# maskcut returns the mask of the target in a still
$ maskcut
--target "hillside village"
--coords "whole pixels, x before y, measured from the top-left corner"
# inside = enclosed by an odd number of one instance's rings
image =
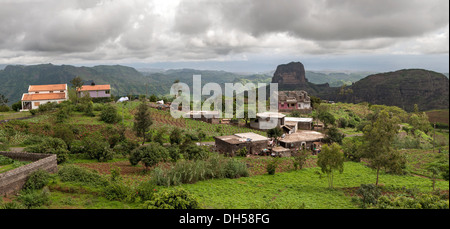
[[[414,208],[416,201],[432,197],[431,208],[448,208],[448,109],[424,112],[416,105],[412,113],[398,107],[372,104],[365,102],[355,104],[330,101],[309,94],[306,90],[309,86],[303,68],[294,68],[293,72],[275,71],[274,78],[284,90],[278,91],[278,112],[257,112],[254,118],[220,118],[217,111],[209,112],[193,110],[177,119],[170,116],[171,97],[145,94],[137,95],[113,95],[114,85],[85,81],[79,76],[64,84],[29,85],[19,102],[13,104],[12,111],[0,113],[0,207],[5,208],[109,208],[112,202],[115,208],[164,208],[153,201],[168,192],[180,195],[174,187],[180,187],[189,196],[187,206],[193,208],[398,208],[400,201],[404,201],[400,208]],[[369,186],[378,192],[376,200],[368,203],[364,197]],[[371,152],[384,153],[385,162],[374,163],[378,156]],[[264,129],[266,122],[274,122],[276,128]],[[312,191],[316,194],[315,198],[307,197]],[[95,203],[91,202],[98,196],[102,198]],[[210,188],[210,182],[215,183],[216,188]],[[75,197],[76,193],[83,193],[83,197]],[[25,198],[37,199],[33,203]],[[327,190],[334,190],[332,195]]]

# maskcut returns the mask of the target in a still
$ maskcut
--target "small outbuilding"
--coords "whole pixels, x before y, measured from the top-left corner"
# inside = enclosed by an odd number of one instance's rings
[[[218,152],[230,156],[235,156],[237,151],[243,148],[247,148],[247,154],[257,155],[261,153],[263,150],[268,148],[268,144],[270,139],[264,136],[250,132],[248,133],[243,133],[225,136],[220,136],[214,137],[216,150]]]

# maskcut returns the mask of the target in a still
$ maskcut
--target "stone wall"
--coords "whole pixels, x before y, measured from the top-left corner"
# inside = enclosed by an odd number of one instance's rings
[[[6,156],[11,158],[15,160],[26,161],[33,161],[33,162],[20,167],[0,174],[0,196],[5,195],[9,195],[14,194],[21,190],[27,179],[30,174],[38,169],[42,169],[47,171],[53,173],[57,172],[57,163],[55,154],[42,154],[19,152],[1,152],[0,150],[0,155]]]

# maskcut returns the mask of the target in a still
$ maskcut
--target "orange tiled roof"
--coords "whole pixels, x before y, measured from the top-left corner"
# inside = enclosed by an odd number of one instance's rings
[[[111,89],[110,85],[83,85],[81,89],[81,90],[79,88],[79,91],[91,91],[104,90],[111,90]]]
[[[66,84],[52,84],[48,85],[30,85],[29,90],[29,92],[44,91],[59,91],[66,90]]]
[[[47,100],[55,100],[66,99],[65,93],[47,93],[43,94],[23,94],[22,101],[30,101]]]

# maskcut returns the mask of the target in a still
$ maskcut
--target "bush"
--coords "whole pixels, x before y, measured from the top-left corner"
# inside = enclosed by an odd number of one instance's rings
[[[40,144],[32,146],[26,147],[25,150],[27,152],[37,153],[52,154],[56,154],[57,156],[57,160],[58,164],[65,162],[67,158],[69,151],[67,150],[67,146],[65,142],[61,139],[60,138],[56,138],[48,137],[43,140]]]
[[[8,157],[1,155],[0,156],[0,166],[8,165],[13,163],[14,161],[14,160]]]
[[[338,119],[339,127],[341,128],[345,128],[347,127],[349,122],[348,121],[348,120],[344,118],[340,118]]]
[[[199,146],[192,144],[190,144],[182,150],[182,152],[184,156],[185,159],[190,160],[205,160],[209,158],[209,152],[205,147]]]
[[[293,161],[294,168],[295,170],[300,169],[304,168],[303,167],[306,163],[307,159],[309,155],[309,154],[306,150],[302,150],[298,152],[297,155],[294,156],[294,163]]]
[[[145,201],[152,200],[156,192],[156,186],[155,182],[151,181],[145,181],[147,182],[143,182],[136,187],[136,194],[139,198],[140,196],[141,201]]]
[[[378,201],[378,207],[382,209],[449,209],[449,200],[442,200],[439,195],[425,194],[420,194],[413,197],[399,196],[392,198],[385,196],[380,197]]]
[[[248,151],[246,147],[242,147],[244,148],[239,149],[236,153],[237,156],[246,157],[248,152]]]
[[[84,138],[83,138],[82,142],[84,147],[84,151],[88,154],[90,158],[95,159],[96,159],[101,162],[102,161],[107,161],[113,158],[113,156],[114,152],[110,149],[110,146],[108,142],[106,142],[98,132],[95,132]]]
[[[29,209],[39,207],[43,205],[48,204],[50,200],[49,195],[50,197],[50,192],[48,188],[45,188],[41,191],[33,190],[29,190],[29,189],[21,191],[21,192],[16,199]]]
[[[152,171],[152,177],[157,185],[168,186],[179,185],[185,183],[194,183],[198,181],[217,178],[217,179],[224,178],[232,178],[245,177],[249,175],[246,164],[237,160],[230,159],[226,159],[218,155],[214,155],[206,161],[201,160],[193,161],[183,161],[176,163],[174,167],[171,168],[157,167]]]
[[[136,165],[140,162],[141,162],[145,165],[146,169],[153,166],[157,165],[160,161],[165,161],[169,158],[169,154],[166,148],[157,143],[152,142],[148,145],[140,147],[132,151],[132,152],[129,159],[132,165]]]
[[[183,189],[176,189],[174,190],[165,190],[162,192],[155,195],[154,199],[145,203],[145,207],[148,209],[199,209],[199,204],[196,198],[189,193]]]
[[[121,119],[118,114],[116,107],[110,104],[106,104],[100,114],[100,120],[105,122],[108,123],[112,124],[116,123]]]
[[[276,171],[276,169],[278,166],[278,158],[274,158],[267,164],[266,171],[267,171],[269,175],[274,175]]]
[[[49,182],[50,176],[49,172],[48,172],[44,170],[40,169],[31,173],[29,177],[27,179],[23,187],[23,189],[25,189],[36,190],[41,189]]]
[[[127,186],[122,183],[118,182],[112,182],[107,185],[103,187],[102,194],[105,198],[111,201],[115,201],[113,200],[120,201],[125,200],[130,197],[131,197],[131,189]]]
[[[10,111],[10,110],[9,106],[5,105],[1,105],[0,108],[0,112],[6,112]]]
[[[240,162],[234,159],[230,159],[225,163],[224,170],[224,176],[227,178],[233,179],[236,178],[245,177],[249,176],[249,174],[245,163]]]
[[[60,178],[62,182],[76,182],[87,185],[93,186],[97,186],[99,187],[108,185],[109,182],[97,172],[95,171],[91,171],[85,168],[80,167],[75,165],[65,165],[58,170],[58,175]]]
[[[381,192],[379,188],[376,185],[372,184],[362,184],[358,190],[357,189],[357,194],[361,196],[360,198],[361,204],[363,208],[366,208],[367,206],[376,205],[380,196],[381,196]]]

